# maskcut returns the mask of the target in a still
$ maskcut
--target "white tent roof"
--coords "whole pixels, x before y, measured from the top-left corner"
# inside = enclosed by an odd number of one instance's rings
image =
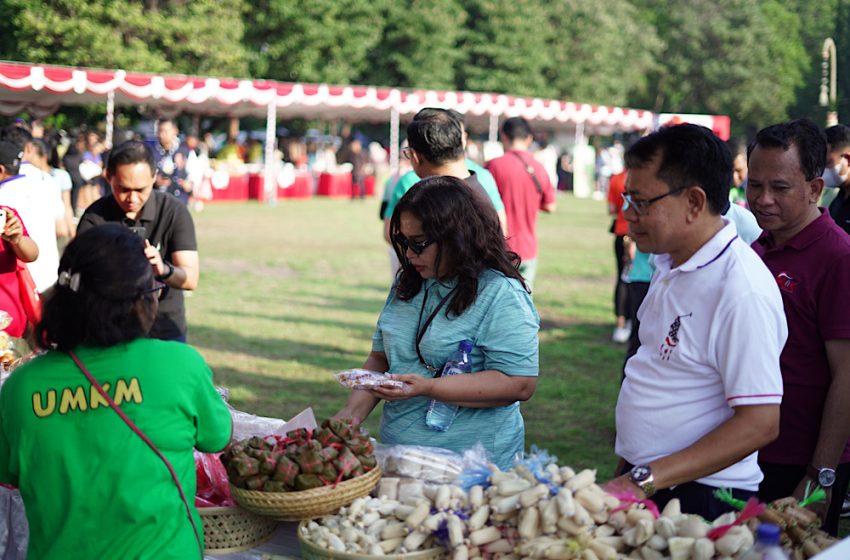
[[[455,92],[359,86],[345,86],[176,75],[165,75],[117,70],[68,67],[14,62],[0,62],[0,114],[13,114],[26,110],[39,117],[54,112],[62,105],[83,105],[104,102],[111,92],[116,106],[141,105],[158,114],[173,116],[182,112],[216,115],[267,117],[269,104],[274,104],[278,119],[296,118],[343,119],[352,121],[389,122],[392,109],[397,111],[401,120],[407,120],[422,108],[435,106],[455,109],[465,114],[470,127],[480,129],[490,127],[492,118],[524,117],[536,127],[557,131],[573,130],[582,124],[586,133],[626,132],[653,128],[656,116],[649,111],[489,93]]]

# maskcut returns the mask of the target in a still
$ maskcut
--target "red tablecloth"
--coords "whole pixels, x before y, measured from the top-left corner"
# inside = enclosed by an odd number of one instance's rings
[[[340,197],[351,197],[351,177],[350,173],[331,174],[332,173],[322,173],[319,178],[317,193],[319,196]]]
[[[312,195],[312,185],[313,181],[310,172],[297,172],[295,178],[294,183],[289,187],[285,189],[278,187],[278,197],[300,199],[310,198]]]
[[[265,199],[264,186],[264,175],[259,173],[248,173],[248,198],[251,200],[257,200],[262,201]]]
[[[226,200],[232,200],[241,201],[248,200],[249,196],[249,174],[231,176],[228,185],[222,189],[212,188],[213,201]]]
[[[319,196],[340,197],[350,197],[352,194],[352,178],[350,173],[342,173],[336,174],[326,173],[322,173],[319,178],[317,193]],[[375,177],[370,175],[365,178],[366,196],[373,196],[375,188]]]
[[[277,186],[277,196],[279,199],[284,198],[303,199],[312,197],[312,177],[310,173],[306,172],[297,172],[293,184],[286,188]],[[266,194],[264,188],[264,174],[260,173],[253,173],[248,175],[248,198],[252,200],[265,201]]]

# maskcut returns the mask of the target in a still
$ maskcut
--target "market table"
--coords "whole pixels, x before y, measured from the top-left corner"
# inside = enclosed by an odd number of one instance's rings
[[[350,197],[352,188],[351,173],[322,173],[319,178],[317,193],[319,196],[338,197]]]
[[[265,183],[263,174],[257,173],[248,173],[248,200],[264,200],[264,183]]]
[[[283,198],[304,199],[310,198],[312,195],[312,188],[313,182],[312,175],[308,172],[296,172],[293,184],[286,188],[282,188],[278,187],[278,196]]]
[[[317,190],[317,195],[321,196],[336,197],[350,197],[352,194],[352,178],[350,173],[322,173],[319,178]],[[372,174],[365,178],[365,184],[366,196],[373,196],[375,189],[375,178]]]
[[[294,177],[292,184],[286,187],[281,187],[279,178],[277,185],[277,198],[305,199],[312,197],[312,175],[308,172],[297,172]],[[265,176],[261,173],[248,173],[248,200],[265,201]]]
[[[249,174],[242,175],[230,175],[227,183],[222,187],[217,186],[216,181],[213,182],[212,197],[214,201],[228,200],[237,201],[244,201],[249,199]]]
[[[273,534],[270,540],[256,547],[244,552],[225,554],[205,554],[205,560],[278,560],[301,557],[297,534],[298,522],[281,522]]]
[[[370,175],[365,178],[365,186],[366,196],[374,196],[375,190],[375,175]]]

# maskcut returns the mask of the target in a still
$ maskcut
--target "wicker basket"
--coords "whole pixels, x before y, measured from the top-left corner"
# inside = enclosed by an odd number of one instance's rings
[[[246,510],[283,521],[297,521],[336,513],[342,507],[349,504],[357,498],[368,495],[376,485],[381,476],[381,469],[377,467],[364,475],[339,483],[336,487],[328,486],[301,491],[285,492],[268,492],[247,490],[236,487],[231,484],[230,488],[233,499]]]
[[[270,538],[278,524],[275,520],[254,514],[239,507],[210,507],[198,509],[203,524],[205,547],[205,553],[224,554],[248,550],[264,542]]]
[[[319,546],[305,538],[301,529],[306,527],[307,521],[302,521],[298,527],[298,538],[302,559],[307,560],[440,560],[446,557],[447,551],[443,548],[433,548],[411,553],[374,556],[333,551]]]

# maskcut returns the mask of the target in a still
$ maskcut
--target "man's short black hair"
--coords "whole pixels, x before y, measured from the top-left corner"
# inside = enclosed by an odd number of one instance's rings
[[[711,213],[721,215],[728,203],[733,170],[731,153],[727,145],[708,128],[692,124],[681,124],[666,127],[638,140],[625,154],[625,162],[628,169],[643,168],[656,158],[660,158],[657,173],[657,177],[666,183],[671,191],[678,188],[689,186],[699,186],[706,194],[708,206]]]
[[[459,112],[453,109],[447,109],[448,113],[457,119],[461,124],[464,130],[466,129],[466,125],[465,114]]]
[[[508,119],[503,123],[501,131],[504,136],[511,142],[518,140],[523,140],[534,134],[528,122],[523,117],[513,117]]]
[[[850,148],[850,126],[842,124],[837,124],[825,130],[826,139],[829,146],[829,150],[832,151],[840,149],[843,150]]]
[[[15,124],[9,124],[0,131],[0,140],[6,141],[15,145],[22,151],[26,150],[26,146],[32,142],[33,138],[32,134],[24,128]]]
[[[446,109],[426,108],[419,111],[407,127],[407,140],[410,147],[425,158],[430,163],[434,165],[440,165],[462,159],[463,153],[462,123]]]
[[[175,119],[168,117],[162,117],[157,120],[157,126],[161,126],[164,124],[170,124],[174,126],[176,128],[178,128],[177,124],[175,120]]]
[[[755,147],[770,148],[781,148],[786,152],[793,144],[797,149],[801,168],[807,181],[811,181],[822,175],[825,167],[827,147],[827,137],[822,129],[809,119],[797,119],[769,126],[759,131],[755,139],[750,145],[747,153],[748,161]]]
[[[108,176],[115,175],[118,166],[140,163],[147,163],[150,167],[152,174],[156,172],[156,167],[155,158],[152,150],[147,144],[137,141],[131,140],[122,143],[110,150],[108,159],[106,164]]]

